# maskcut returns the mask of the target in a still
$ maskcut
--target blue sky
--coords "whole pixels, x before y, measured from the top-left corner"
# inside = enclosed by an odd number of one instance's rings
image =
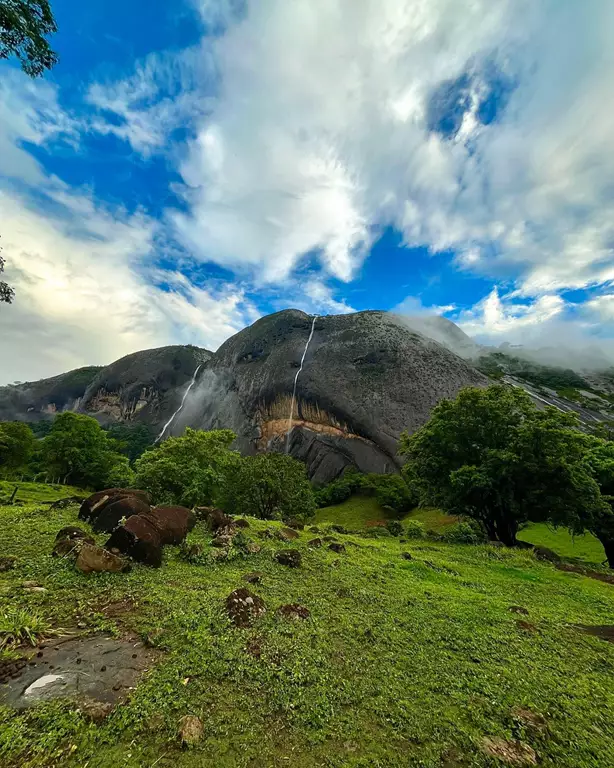
[[[51,0],[59,30],[52,42],[61,62],[43,78],[29,81],[14,62],[0,62],[0,243],[18,299],[0,311],[1,382],[34,379],[86,364],[104,364],[134,350],[171,343],[193,343],[215,349],[223,340],[262,314],[294,305],[315,314],[376,308],[445,315],[483,343],[597,345],[610,356],[614,331],[614,57],[609,32],[614,26],[614,8],[608,0],[450,0],[258,0],[183,0],[175,3]]]

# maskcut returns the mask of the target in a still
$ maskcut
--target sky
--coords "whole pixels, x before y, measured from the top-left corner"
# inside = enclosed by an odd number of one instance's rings
[[[444,315],[482,343],[597,347],[614,356],[614,20],[612,0],[282,0],[88,0],[50,0],[60,30],[51,41],[61,60],[44,78],[29,79],[12,60],[0,62],[0,246],[7,263],[4,277],[17,291],[13,305],[0,305],[0,384],[49,376],[83,365],[106,364],[132,351],[174,343],[214,348],[263,314],[292,306],[319,315],[375,309]]]

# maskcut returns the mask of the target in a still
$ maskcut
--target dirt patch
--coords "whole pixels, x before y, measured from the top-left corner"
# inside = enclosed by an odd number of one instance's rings
[[[576,629],[583,633],[614,643],[614,625],[576,625]]]
[[[590,569],[570,563],[556,563],[556,569],[566,572],[573,572],[583,576],[614,585],[614,573],[609,573],[602,571],[598,571]]]
[[[534,750],[530,746],[519,741],[507,741],[499,737],[493,738],[485,738],[483,741],[483,750],[486,754],[512,766],[533,766],[537,765],[537,756]]]
[[[142,673],[154,663],[157,655],[135,639],[119,639],[106,636],[76,637],[72,634],[41,645],[25,663],[0,685],[0,703],[20,709],[26,708],[40,701],[56,698],[86,698],[100,702],[114,704],[136,685]]]

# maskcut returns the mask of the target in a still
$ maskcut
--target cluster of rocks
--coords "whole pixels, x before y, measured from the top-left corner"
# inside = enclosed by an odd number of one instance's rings
[[[162,562],[162,547],[167,544],[179,544],[184,541],[187,534],[194,526],[196,518],[191,510],[177,506],[151,506],[147,492],[133,489],[110,488],[93,494],[82,502],[78,517],[90,523],[94,531],[110,533],[110,537],[102,548],[97,546],[93,538],[80,528],[69,526],[58,531],[53,552],[56,556],[75,556],[77,568],[84,572],[100,571],[119,572],[129,569],[130,563],[128,559],[158,568]]]

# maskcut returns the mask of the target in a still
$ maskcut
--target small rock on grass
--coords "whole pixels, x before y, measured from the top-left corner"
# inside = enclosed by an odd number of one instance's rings
[[[529,611],[525,608],[521,606],[510,606],[508,610],[513,613],[521,615],[529,615]]]
[[[286,541],[294,540],[299,538],[299,534],[291,528],[283,527],[277,531],[277,538]]]
[[[499,737],[488,737],[483,739],[483,750],[486,754],[499,760],[508,765],[520,768],[527,766],[537,766],[537,756],[534,750],[528,745],[519,741],[508,741]]]
[[[234,624],[240,628],[248,627],[258,618],[266,612],[266,607],[263,599],[244,588],[239,588],[230,594],[226,600],[226,606],[229,617]]]
[[[341,553],[345,551],[345,545],[338,542],[334,542],[329,545],[329,549],[334,552],[337,553]]]
[[[281,550],[275,554],[275,558],[279,564],[297,568],[301,566],[302,562],[302,558],[301,553],[297,550]]]
[[[292,518],[284,521],[286,526],[293,529],[300,531],[304,530],[305,526],[304,523],[296,519]]]
[[[402,558],[406,560],[412,560],[413,558],[413,556],[408,552],[403,552],[401,555]]]
[[[244,529],[251,527],[249,523],[246,519],[242,518],[234,521],[235,528]]]
[[[519,629],[525,632],[530,633],[537,633],[537,626],[530,622],[523,620],[517,620],[516,624]]]
[[[307,545],[312,548],[317,548],[322,547],[323,543],[322,539],[320,538],[315,538],[309,541],[308,541]]]
[[[308,529],[310,533],[319,534],[321,531],[322,530],[318,527],[316,526],[312,526]]]
[[[180,720],[178,733],[181,744],[185,747],[191,747],[198,743],[202,738],[204,734],[204,728],[202,722],[198,717],[191,715],[186,715]]]
[[[12,556],[7,556],[3,557],[0,557],[0,572],[5,572],[15,568],[16,562],[16,557]]]
[[[246,582],[254,584],[260,582],[262,578],[263,574],[259,572],[254,572],[246,574],[243,578]]]
[[[288,604],[282,606],[278,609],[278,613],[285,618],[295,621],[300,620],[305,620],[310,617],[310,613],[309,609],[299,604]]]
[[[108,715],[113,711],[114,705],[108,702],[104,702],[91,698],[86,698],[79,702],[79,710],[86,718],[95,723],[100,723],[105,720]]]

